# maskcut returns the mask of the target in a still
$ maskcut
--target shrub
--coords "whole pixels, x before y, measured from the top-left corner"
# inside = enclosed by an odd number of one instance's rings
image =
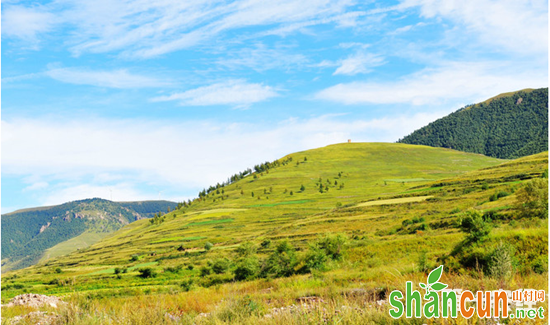
[[[217,274],[221,274],[226,272],[229,268],[230,265],[230,261],[226,258],[221,258],[215,260],[212,265],[212,271]]]
[[[334,260],[340,260],[343,256],[344,250],[348,243],[348,237],[343,234],[331,234],[325,236],[317,241],[317,245],[319,249],[323,250],[327,256]]]
[[[239,281],[252,279],[256,277],[259,273],[260,267],[258,259],[254,255],[240,260],[237,262],[237,266],[234,271],[235,279]]]
[[[200,270],[199,268],[200,276],[203,277],[210,275],[212,271],[208,266],[201,266]]]
[[[521,217],[533,217],[548,218],[548,184],[546,179],[534,179],[527,182],[521,189],[516,192],[516,202],[515,206],[519,211]]]
[[[117,266],[114,270],[114,274],[118,274],[117,275],[121,273],[122,271],[122,269],[118,267]]]
[[[491,230],[489,224],[485,223],[482,218],[478,212],[470,212],[468,216],[463,219],[461,223],[461,227],[462,231],[468,233],[467,241],[472,242],[478,242],[486,238],[489,234]]]
[[[270,239],[266,239],[265,240],[264,239],[260,245],[262,248],[269,248],[271,245],[271,241]]]
[[[206,244],[205,242],[204,248],[207,252],[208,251],[212,249],[214,245],[212,243],[208,242]]]
[[[294,269],[298,262],[297,260],[295,248],[286,240],[279,243],[276,248],[275,252],[272,253],[265,262],[261,271],[261,275],[265,277],[271,276],[276,277],[289,276],[295,273]]]
[[[141,257],[141,256],[137,254],[133,254],[131,257],[130,261],[132,262],[134,261],[138,261]]]
[[[317,245],[310,245],[309,249],[306,254],[303,260],[303,265],[300,270],[301,273],[308,273],[313,270],[317,270],[322,271],[326,269],[326,262],[328,261],[328,257],[325,251],[315,246]]]
[[[60,273],[62,273],[62,269],[58,267],[58,268],[55,269],[55,272],[59,274]]]
[[[531,263],[531,267],[534,272],[539,274],[543,274],[548,271],[548,256],[541,256],[535,260]]]
[[[141,274],[137,275],[142,278],[151,278],[156,277],[157,274],[156,273],[152,268],[142,268],[137,271]]]
[[[244,257],[252,255],[256,253],[257,249],[257,247],[251,242],[242,242],[236,250],[236,252],[240,257]]]
[[[490,276],[500,280],[505,280],[511,277],[513,269],[512,265],[513,247],[506,245],[501,242],[487,257],[488,267],[488,273]]]
[[[190,278],[188,279],[186,279],[181,282],[180,285],[185,292],[187,292],[191,290],[194,284],[194,279]]]
[[[178,273],[182,270],[183,266],[181,265],[177,265],[179,266],[171,266],[164,268],[164,272],[177,273]]]

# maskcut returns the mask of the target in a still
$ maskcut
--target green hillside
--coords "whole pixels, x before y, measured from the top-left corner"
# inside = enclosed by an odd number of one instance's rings
[[[498,95],[479,104],[467,106],[418,130],[398,141],[399,143],[417,144],[456,149],[461,151],[478,153],[497,158],[515,158],[530,155],[548,150],[548,88],[534,90],[530,89]]]
[[[403,144],[367,143],[346,143],[292,154],[275,161],[256,166],[257,172],[236,174],[231,184],[215,186],[200,193],[201,198],[186,202],[183,207],[159,217],[134,222],[87,248],[40,263],[27,269],[4,273],[2,277],[2,302],[23,292],[63,296],[77,306],[57,311],[74,324],[102,323],[161,324],[223,323],[318,324],[329,315],[336,315],[332,323],[371,324],[390,322],[386,307],[370,308],[393,289],[403,290],[406,280],[423,281],[427,270],[445,264],[444,282],[455,288],[495,290],[501,287],[512,290],[522,286],[538,289],[547,288],[548,227],[547,222],[547,194],[548,154],[544,153],[509,161],[447,149]],[[290,314],[282,318],[266,318],[273,308],[286,307],[304,299],[323,299],[323,307],[304,314]],[[510,257],[505,267],[514,272],[503,275],[494,270],[493,259],[503,251]],[[341,306],[350,306],[345,313]]]
[[[1,247],[2,259],[2,270],[23,268],[33,264],[42,259],[68,253],[77,249],[86,247],[104,237],[108,234],[136,220],[153,217],[157,213],[176,208],[177,203],[165,201],[115,202],[96,198],[71,202],[56,206],[34,208],[19,210],[2,216],[1,220],[2,232],[2,243]],[[64,242],[78,236],[87,240]],[[44,250],[49,250],[48,254],[44,254]]]

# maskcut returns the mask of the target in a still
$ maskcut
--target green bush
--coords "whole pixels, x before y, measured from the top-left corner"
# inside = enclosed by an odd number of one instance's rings
[[[230,261],[226,258],[221,258],[215,260],[212,265],[212,271],[217,274],[221,274],[226,272],[229,268],[230,265]]]
[[[250,256],[256,253],[257,249],[257,247],[251,242],[243,242],[237,247],[236,252],[239,256],[239,257],[243,257]]]
[[[470,212],[468,216],[463,219],[461,223],[461,227],[462,231],[468,233],[467,241],[472,242],[478,242],[483,240],[488,237],[491,230],[490,226],[484,221],[481,215],[477,212]]]
[[[181,282],[180,285],[185,292],[187,292],[191,290],[194,284],[194,279],[190,278],[188,279],[186,279]]]
[[[208,251],[212,249],[214,245],[212,243],[208,242],[206,244],[205,242],[204,248],[207,252]]]
[[[183,266],[181,265],[177,265],[179,266],[171,266],[164,268],[164,272],[166,273],[167,272],[174,273],[178,273],[182,270]]]
[[[152,278],[157,276],[157,273],[153,270],[155,269],[149,268],[142,268],[137,271],[141,274],[137,275],[142,278]]]
[[[506,245],[501,242],[486,258],[487,264],[488,273],[490,276],[500,280],[504,280],[508,279],[512,276],[513,268],[512,257],[513,259],[514,250],[512,246]]]
[[[293,275],[295,272],[295,268],[298,262],[295,249],[287,240],[281,242],[277,245],[276,249],[268,258],[264,263],[261,273],[262,277],[281,277]]]
[[[258,259],[254,256],[249,256],[251,257],[244,258],[237,262],[237,265],[234,272],[235,279],[239,281],[248,280],[255,278],[258,274],[260,270],[260,265]]]
[[[210,267],[206,266],[201,266],[200,270],[199,268],[200,276],[203,277],[210,275],[212,271]]]
[[[533,180],[526,182],[522,188],[516,192],[516,202],[515,206],[519,211],[521,217],[533,217],[548,218],[548,184],[547,179],[533,179]]]
[[[318,240],[316,244],[318,248],[324,251],[326,255],[333,260],[339,260],[343,257],[344,251],[347,245],[349,240],[347,236],[343,234],[329,234]]]
[[[300,273],[308,273],[314,270],[324,271],[326,268],[326,263],[329,259],[325,251],[319,248],[315,245],[311,245],[305,256],[303,260],[303,265],[300,269]]]

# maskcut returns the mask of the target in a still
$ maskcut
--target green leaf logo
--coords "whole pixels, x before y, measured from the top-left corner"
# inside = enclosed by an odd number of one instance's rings
[[[444,289],[448,287],[448,285],[443,283],[439,282],[440,277],[441,278],[443,271],[443,265],[442,265],[437,268],[431,271],[429,275],[428,274],[427,284],[422,283],[418,283],[420,287],[426,290],[425,299],[428,299],[427,295],[432,291],[436,291],[436,292]]]

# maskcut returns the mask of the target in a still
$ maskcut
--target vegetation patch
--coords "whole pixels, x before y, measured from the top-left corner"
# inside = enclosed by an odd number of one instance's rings
[[[190,223],[189,226],[193,226],[206,225],[224,223],[229,223],[235,221],[231,218],[225,218],[227,219],[210,220],[195,222]]]
[[[165,238],[151,242],[151,244],[161,243],[165,242],[180,241],[192,241],[199,240],[207,238],[208,237],[200,236],[190,236],[188,237],[175,237]]]
[[[311,202],[315,202],[315,200],[294,200],[296,201],[291,201],[281,202],[269,204],[263,204],[251,205],[248,207],[272,207],[280,205],[299,204]]]
[[[360,207],[373,206],[381,205],[400,204],[404,203],[421,202],[426,200],[430,198],[432,198],[432,196],[421,196],[417,197],[410,197],[391,199],[372,201],[361,203],[356,206]]]

